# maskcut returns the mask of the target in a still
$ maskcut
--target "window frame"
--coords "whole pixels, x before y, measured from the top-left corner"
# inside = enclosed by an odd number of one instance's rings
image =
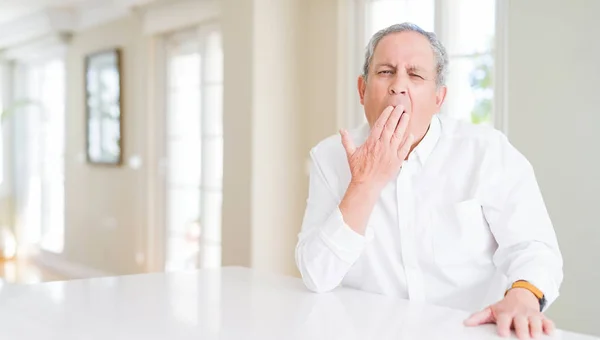
[[[220,23],[216,18],[205,21],[191,27],[183,28],[155,36],[153,47],[154,59],[151,76],[153,80],[151,85],[152,101],[155,108],[153,115],[155,119],[151,120],[149,139],[151,137],[149,161],[152,166],[150,170],[149,183],[150,198],[149,203],[152,207],[149,211],[149,222],[148,230],[146,267],[150,270],[165,270],[167,262],[167,242],[169,238],[167,199],[166,195],[169,190],[168,179],[168,157],[167,153],[169,133],[166,126],[169,100],[168,62],[169,58],[168,44],[171,37],[193,38],[198,39],[199,51],[204,51],[208,35],[215,30],[222,35]],[[198,87],[204,92],[208,86],[215,85],[211,83],[206,83],[203,76]],[[201,138],[203,142],[215,136],[202,131]],[[205,245],[201,238],[199,246],[200,255],[204,246],[214,244],[209,240]],[[206,111],[206,102],[201,100],[200,112]],[[202,197],[204,191],[210,191],[212,188],[205,188],[201,182],[200,188]],[[201,68],[205,68],[206,58],[201,58]],[[207,165],[201,164],[203,176]],[[222,182],[219,189],[222,195]],[[198,259],[201,266],[203,259]],[[223,139],[223,130],[220,135]],[[200,117],[203,123],[204,118]]]

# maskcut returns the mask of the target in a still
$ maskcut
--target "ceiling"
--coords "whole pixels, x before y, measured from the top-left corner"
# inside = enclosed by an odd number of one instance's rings
[[[0,0],[0,24],[12,21],[36,12],[51,8],[63,8],[81,4],[92,1],[88,0]]]
[[[0,0],[0,25],[4,23],[11,22],[35,13],[49,9],[65,9],[72,8],[76,9],[110,7],[127,8],[144,5],[153,2],[159,2],[155,0]]]
[[[44,36],[61,33],[73,32],[91,27],[118,18],[137,8],[143,8],[153,3],[168,2],[177,0],[0,0],[0,50],[26,43]]]

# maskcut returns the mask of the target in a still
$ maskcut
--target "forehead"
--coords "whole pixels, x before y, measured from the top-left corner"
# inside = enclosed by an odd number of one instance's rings
[[[381,63],[400,64],[407,63],[419,65],[428,68],[433,68],[435,65],[435,57],[428,39],[422,35],[416,32],[401,32],[390,34],[382,38],[376,46],[373,56],[373,64]]]

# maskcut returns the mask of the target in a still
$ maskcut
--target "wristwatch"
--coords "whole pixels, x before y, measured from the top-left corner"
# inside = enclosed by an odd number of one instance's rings
[[[510,289],[509,290],[513,288],[523,288],[528,290],[535,295],[539,302],[540,308],[540,313],[544,308],[547,302],[544,294],[536,287],[532,284],[527,281],[523,280],[518,280],[512,284]]]

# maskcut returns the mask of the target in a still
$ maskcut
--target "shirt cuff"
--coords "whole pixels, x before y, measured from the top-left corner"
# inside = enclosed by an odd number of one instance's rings
[[[367,226],[364,236],[356,232],[352,229],[344,222],[342,213],[337,207],[328,220],[321,232],[321,238],[330,249],[340,258],[347,263],[352,264],[359,258],[367,243],[371,241],[374,237],[373,230]]]

